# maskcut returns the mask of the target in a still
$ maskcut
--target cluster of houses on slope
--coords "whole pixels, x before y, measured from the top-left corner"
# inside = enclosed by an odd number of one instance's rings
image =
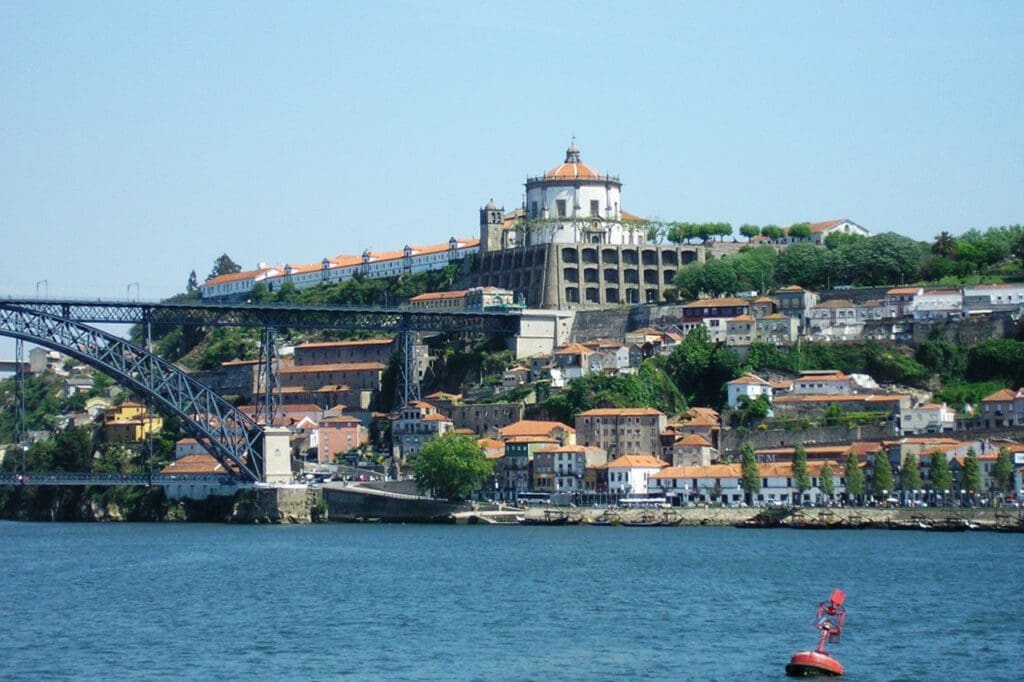
[[[790,346],[798,340],[841,341],[865,338],[881,340],[902,338],[905,323],[955,319],[999,313],[1020,316],[1024,311],[1024,284],[969,285],[958,289],[939,289],[919,287],[901,287],[888,290],[883,298],[856,303],[843,299],[821,301],[818,293],[793,285],[779,289],[770,296],[751,298],[729,297],[700,299],[682,305],[680,318],[674,327],[684,335],[699,325],[706,327],[712,341],[742,348],[756,342]]]

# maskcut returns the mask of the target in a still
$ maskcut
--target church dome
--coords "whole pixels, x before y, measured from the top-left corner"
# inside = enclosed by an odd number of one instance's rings
[[[573,143],[566,151],[566,155],[565,162],[548,171],[543,178],[547,180],[599,179],[602,177],[599,173],[589,166],[581,162],[579,149]]]
[[[500,210],[500,208],[493,198],[491,198],[484,208],[487,210]]]

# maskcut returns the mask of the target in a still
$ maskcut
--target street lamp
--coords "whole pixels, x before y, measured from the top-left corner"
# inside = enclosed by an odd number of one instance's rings
[[[131,291],[132,287],[135,287],[136,293],[136,300],[140,299],[140,284],[138,281],[127,284],[126,291],[126,298],[131,301]]]
[[[45,297],[48,297],[48,280],[44,279],[36,282],[36,298],[39,298],[40,285],[42,285]]]
[[[948,498],[950,493],[951,492],[947,489],[943,491],[944,493],[943,502],[943,506],[949,506],[949,502]]]

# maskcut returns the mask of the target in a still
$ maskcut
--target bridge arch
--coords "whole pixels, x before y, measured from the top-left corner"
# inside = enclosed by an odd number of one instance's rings
[[[229,470],[236,471],[240,478],[253,482],[264,480],[263,430],[252,418],[238,410],[213,391],[170,363],[125,340],[98,329],[54,315],[10,305],[0,305],[0,335],[21,339],[65,354],[108,374],[122,385],[148,397],[153,403],[179,418],[187,432],[207,447],[208,451]]]

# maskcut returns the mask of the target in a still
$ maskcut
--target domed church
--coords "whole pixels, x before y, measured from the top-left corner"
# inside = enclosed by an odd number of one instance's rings
[[[703,247],[687,245],[647,245],[645,221],[622,210],[620,177],[601,173],[583,162],[575,141],[566,151],[564,161],[544,174],[527,178],[525,200],[520,209],[507,213],[492,198],[480,211],[480,262],[473,281],[479,286],[497,286],[511,289],[531,307],[552,308],[592,307],[661,302],[681,264],[704,260]]]

